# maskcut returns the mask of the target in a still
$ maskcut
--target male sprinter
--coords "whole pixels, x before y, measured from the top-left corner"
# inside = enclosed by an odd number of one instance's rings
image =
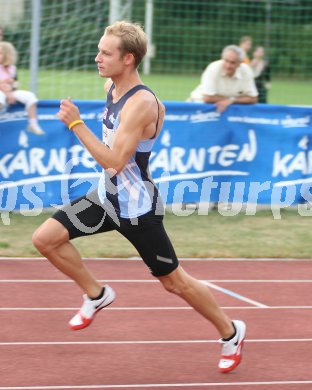
[[[80,118],[79,110],[69,98],[61,101],[58,117],[75,134],[97,162],[104,168],[96,191],[74,201],[57,212],[37,229],[33,237],[34,246],[57,268],[76,282],[84,292],[84,301],[80,310],[70,321],[70,327],[75,330],[87,327],[91,322],[98,311],[111,303],[115,297],[115,292],[107,285],[103,286],[98,283],[85,266],[78,252],[70,241],[75,238],[91,234],[116,230],[130,241],[135,247],[153,275],[158,278],[166,290],[179,296],[215,326],[221,336],[222,354],[219,364],[220,372],[229,372],[239,365],[246,327],[244,322],[237,320],[231,321],[219,307],[207,286],[187,274],[180,265],[170,241],[163,227],[163,214],[160,210],[161,201],[157,189],[149,175],[148,162],[152,147],[161,129],[164,119],[165,108],[150,89],[145,86],[140,79],[137,69],[147,50],[147,37],[139,25],[125,22],[117,22],[106,28],[98,46],[98,53],[95,59],[100,77],[110,78],[105,87],[108,94],[103,123],[103,143],[96,137]]]

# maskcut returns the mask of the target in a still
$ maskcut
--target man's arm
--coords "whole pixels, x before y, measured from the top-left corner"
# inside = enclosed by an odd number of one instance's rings
[[[258,97],[256,96],[249,96],[245,95],[237,97],[226,97],[218,95],[213,95],[215,96],[205,96],[205,102],[208,103],[215,103],[217,107],[217,112],[221,113],[225,111],[230,105],[234,103],[239,104],[254,104],[258,102]]]
[[[156,104],[150,99],[139,98],[139,96],[133,96],[126,104],[122,110],[120,122],[114,142],[113,148],[111,150],[99,140],[84,123],[75,125],[72,130],[96,161],[105,169],[111,169],[113,174],[117,174],[122,170],[129,160],[143,136],[144,130],[154,118],[154,113],[153,106]],[[72,122],[80,119],[80,114],[77,106],[69,98],[61,101],[60,111],[57,115],[62,122],[68,127]]]
[[[219,95],[210,96],[206,95],[204,97],[204,102],[207,103],[217,103],[224,100],[229,100],[229,104],[237,103],[238,104],[250,104],[257,103],[258,101],[258,97],[256,96],[249,96],[245,95],[237,97],[231,97],[231,98]]]
[[[250,96],[244,95],[246,96],[241,96],[233,98],[232,103],[241,104],[254,104],[258,102],[258,96]]]

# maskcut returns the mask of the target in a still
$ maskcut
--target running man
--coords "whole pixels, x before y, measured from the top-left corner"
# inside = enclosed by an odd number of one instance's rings
[[[240,362],[246,327],[243,321],[229,319],[218,305],[208,287],[186,273],[179,263],[174,250],[163,226],[163,213],[159,193],[149,174],[148,162],[152,147],[161,129],[164,120],[165,108],[150,89],[142,83],[137,69],[147,51],[147,37],[139,25],[126,22],[117,22],[106,28],[98,46],[98,53],[95,59],[100,77],[109,78],[105,85],[107,99],[103,122],[103,142],[101,142],[81,120],[78,108],[69,98],[61,101],[58,117],[76,136],[93,157],[103,168],[97,191],[92,192],[74,201],[57,212],[37,229],[33,236],[33,243],[42,255],[46,257],[54,266],[77,283],[84,293],[82,307],[69,323],[71,329],[76,330],[88,327],[98,311],[114,301],[115,291],[109,285],[101,286],[86,267],[71,240],[78,237],[115,230],[128,239],[135,247],[152,274],[160,281],[166,290],[179,296],[215,326],[221,336],[222,352],[219,367],[220,372],[228,372],[234,369]]]

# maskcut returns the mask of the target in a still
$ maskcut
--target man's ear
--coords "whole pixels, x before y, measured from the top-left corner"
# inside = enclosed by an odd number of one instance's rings
[[[134,64],[135,61],[134,56],[132,53],[128,53],[126,54],[125,54],[123,59],[125,64],[128,65]]]

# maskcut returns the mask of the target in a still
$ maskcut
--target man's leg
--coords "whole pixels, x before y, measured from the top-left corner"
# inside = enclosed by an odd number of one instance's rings
[[[33,243],[40,253],[44,256],[58,269],[63,273],[76,282],[79,287],[91,298],[96,297],[100,294],[102,287],[96,280],[86,267],[83,262],[79,253],[72,243],[69,240],[69,234],[67,229],[59,222],[53,218],[49,218],[37,229],[33,235]]]
[[[138,218],[138,224],[133,225],[128,221],[122,221],[120,231],[136,248],[153,275],[158,278],[166,290],[179,296],[184,299],[187,303],[214,325],[222,337],[221,342],[223,344],[219,368],[220,372],[228,372],[234,369],[241,361],[241,352],[246,331],[246,326],[243,321],[235,320],[231,321],[217,303],[209,288],[198,280],[192,277],[180,266],[173,247],[163,225],[161,216],[147,214]]]
[[[222,338],[226,339],[232,336],[235,331],[232,323],[217,303],[209,288],[202,283],[185,272],[181,266],[180,266],[168,275],[159,277],[158,278],[166,290],[179,296],[184,299],[187,303],[208,320],[217,328]]]
[[[115,292],[110,286],[106,285],[104,287],[100,285],[89,271],[84,264],[78,251],[69,241],[69,231],[56,219],[50,218],[33,234],[33,243],[42,255],[43,255],[58,269],[77,283],[85,293],[83,297],[83,303],[77,314],[69,321],[69,325],[72,330],[80,330],[90,325],[94,318],[97,312],[104,308],[113,302],[115,298]]]
[[[188,275],[180,266],[168,275],[158,277],[165,289],[181,297],[192,307],[215,326],[222,337],[220,341],[223,344],[222,349],[221,358],[218,365],[220,371],[226,373],[231,371],[241,362],[241,354],[246,332],[246,326],[244,322],[237,320],[231,321],[216,302],[208,287],[196,279]]]

